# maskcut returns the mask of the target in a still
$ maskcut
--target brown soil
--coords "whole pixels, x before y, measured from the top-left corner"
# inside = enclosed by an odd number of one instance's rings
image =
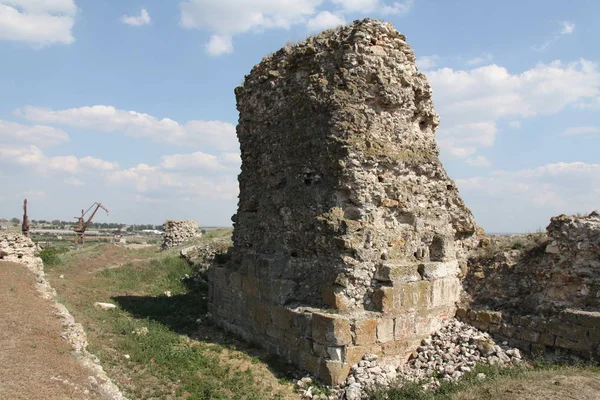
[[[589,371],[574,370],[572,371],[567,370],[555,371],[532,371],[521,378],[501,379],[488,383],[484,383],[480,386],[476,386],[455,396],[455,400],[475,400],[484,399],[507,400],[600,400],[600,374]]]
[[[68,343],[61,338],[62,325],[50,301],[41,298],[36,289],[33,275],[22,265],[0,261],[0,399],[40,399],[55,400],[74,399],[99,399],[103,398],[90,388],[89,373],[87,369],[78,363]]]

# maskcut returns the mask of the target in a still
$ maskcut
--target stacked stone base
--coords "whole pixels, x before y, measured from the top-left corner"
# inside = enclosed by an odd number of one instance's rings
[[[600,312],[591,312],[571,309],[565,310],[554,316],[543,317],[538,315],[509,315],[500,311],[479,310],[460,308],[456,311],[458,318],[475,326],[479,329],[490,333],[498,340],[507,341],[509,345],[533,354],[553,352],[572,354],[584,359],[600,361]]]
[[[376,354],[385,359],[399,363],[404,362],[420,343],[420,341],[439,329],[445,320],[455,315],[454,302],[458,300],[460,286],[457,278],[446,278],[405,283],[380,289],[380,301],[381,311],[341,312],[320,308],[284,305],[278,300],[284,298],[289,281],[260,278],[250,273],[246,274],[220,267],[209,269],[210,292],[209,297],[209,311],[216,324],[261,347],[332,385],[340,384],[346,379],[352,365],[359,362],[365,354]]]

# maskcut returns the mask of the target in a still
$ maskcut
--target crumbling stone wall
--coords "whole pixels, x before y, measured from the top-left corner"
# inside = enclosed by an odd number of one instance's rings
[[[475,242],[476,224],[440,162],[434,136],[439,121],[432,104],[432,91],[424,75],[417,70],[413,51],[391,24],[365,19],[343,28],[327,31],[294,46],[287,46],[258,63],[235,93],[240,114],[237,132],[241,147],[242,165],[238,211],[234,218],[233,248],[225,265],[211,269],[210,309],[217,323],[259,343],[332,384],[345,379],[351,364],[368,352],[394,357],[412,350],[411,346],[437,329],[443,319],[453,315],[460,290],[458,276],[467,251]]]
[[[31,270],[36,272],[43,270],[43,263],[36,253],[37,249],[35,244],[28,238],[21,234],[3,233],[0,236],[0,260],[3,261],[18,263],[28,266]]]
[[[600,312],[600,214],[593,212],[587,216],[569,216],[563,215],[552,218],[547,230],[547,239],[530,249],[515,249],[496,254],[491,257],[476,257],[470,260],[468,273],[464,282],[467,303],[484,304],[499,309],[511,309],[526,313],[559,311],[566,308],[577,308]]]
[[[161,248],[164,250],[177,246],[186,242],[198,235],[198,225],[196,221],[190,220],[167,220],[163,225],[163,242]]]
[[[533,314],[525,315],[479,309],[457,308],[457,318],[493,335],[497,340],[508,342],[510,346],[516,347],[529,353],[544,355],[559,352],[565,354],[571,354],[582,358],[600,361],[600,312],[585,311],[573,309],[566,309],[554,315],[541,315]]]

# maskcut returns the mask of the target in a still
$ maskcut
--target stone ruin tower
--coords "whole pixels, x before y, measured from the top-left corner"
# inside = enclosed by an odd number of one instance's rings
[[[241,146],[242,170],[239,178],[240,192],[233,236],[234,245],[226,262],[210,270],[209,310],[217,324],[267,348],[272,352],[334,385],[345,379],[351,366],[369,352],[400,360],[413,350],[420,340],[439,328],[444,318],[453,317],[460,290],[458,275],[465,245],[474,238],[476,224],[438,158],[434,134],[439,120],[432,103],[432,90],[424,75],[417,70],[413,51],[391,24],[367,19],[345,27],[330,30],[264,58],[235,91],[240,116],[237,133]]]

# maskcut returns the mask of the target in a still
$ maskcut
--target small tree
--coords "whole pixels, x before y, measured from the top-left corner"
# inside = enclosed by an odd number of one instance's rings
[[[9,221],[14,225],[19,225],[21,222],[21,220],[17,218],[13,218]]]

